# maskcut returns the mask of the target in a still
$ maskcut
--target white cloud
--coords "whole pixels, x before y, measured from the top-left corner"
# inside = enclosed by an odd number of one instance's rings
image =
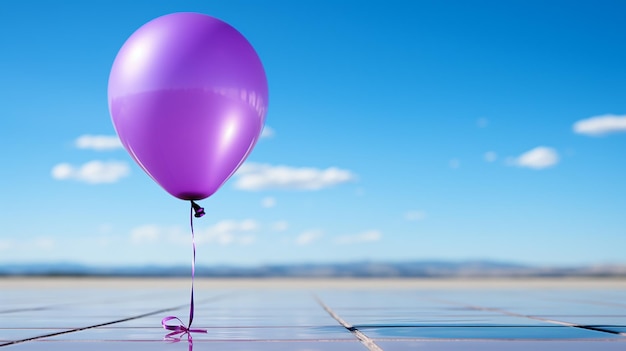
[[[128,176],[130,172],[130,168],[126,162],[118,161],[100,161],[96,160],[85,163],[81,166],[74,166],[67,163],[58,164],[53,167],[51,174],[54,179],[61,180],[74,180],[92,184],[105,183],[113,183],[118,181],[122,178]]]
[[[3,251],[11,249],[14,247],[14,242],[11,240],[6,239],[2,239],[1,241],[0,239],[0,251]]]
[[[251,219],[240,220],[242,221],[230,220],[223,220],[204,230],[200,230],[197,232],[196,239],[198,243],[216,243],[222,245],[232,245],[230,244],[247,245],[252,244],[256,239],[255,234],[258,230],[260,226],[259,223]]]
[[[459,168],[461,164],[459,159],[454,158],[449,161],[449,167],[453,169],[457,169]]]
[[[426,217],[426,213],[422,211],[416,210],[412,210],[414,211],[410,211],[406,212],[404,218],[408,221],[421,221],[425,219]]]
[[[246,219],[241,221],[231,220],[222,220],[205,229],[200,228],[196,228],[195,233],[195,240],[197,244],[241,245],[251,245],[256,239],[255,233],[259,230],[260,224],[251,219]],[[147,244],[157,242],[167,242],[182,245],[189,245],[190,241],[190,236],[189,229],[184,230],[176,226],[172,226],[168,227],[155,225],[143,225],[132,230],[130,234],[130,241],[134,244]]]
[[[488,126],[488,119],[483,117],[482,117],[478,119],[476,123],[479,128],[484,128]]]
[[[41,236],[37,237],[34,237],[30,239],[18,240],[6,239],[0,240],[0,251],[11,251],[10,254],[15,254],[15,252],[25,252],[29,254],[40,253],[45,251],[49,252],[54,251],[55,247],[57,247],[57,242],[54,237],[46,236]]]
[[[80,149],[90,149],[98,151],[105,151],[119,149],[123,147],[118,137],[117,136],[103,135],[82,135],[75,140],[75,146]]]
[[[238,238],[237,241],[238,244],[241,245],[245,246],[253,244],[256,240],[256,236],[254,235],[243,235]]]
[[[276,199],[273,197],[264,197],[261,202],[261,206],[264,208],[271,208],[276,206]]]
[[[323,232],[319,230],[309,230],[302,233],[296,237],[295,242],[297,245],[301,246],[308,245],[316,241],[323,236]]]
[[[49,237],[38,237],[33,240],[33,245],[37,248],[45,250],[50,250],[54,248],[55,244],[55,240]]]
[[[339,236],[333,241],[337,244],[356,244],[361,243],[374,242],[379,241],[382,237],[382,233],[377,230],[372,230],[364,232],[358,234],[352,235]]]
[[[308,168],[306,167],[298,168],[286,166],[273,166],[268,164],[250,163],[246,163],[240,167],[236,174],[238,178],[235,183],[235,187],[242,190],[249,190],[253,191],[267,189],[317,190],[329,187],[346,182],[355,180],[356,176],[350,171],[332,167],[325,169]]]
[[[103,235],[105,236],[101,236],[95,237],[93,239],[94,241],[96,246],[100,248],[109,247],[114,244],[114,239],[107,235]]]
[[[100,225],[99,225],[97,229],[97,232],[101,234],[109,234],[112,232],[113,228],[113,226],[109,223],[104,223]]]
[[[489,151],[484,154],[484,160],[487,162],[491,163],[497,160],[497,154],[493,151]]]
[[[622,132],[626,132],[626,115],[617,115],[607,114],[605,115],[595,116],[578,121],[572,126],[575,133],[593,136],[599,136],[611,133]]]
[[[271,227],[270,227],[272,231],[280,232],[284,231],[288,229],[288,222],[284,220],[280,221],[277,221],[271,224]]]
[[[512,163],[517,166],[522,167],[530,168],[538,170],[547,168],[556,165],[559,161],[559,156],[556,150],[552,148],[548,147],[540,146],[526,152],[514,159]]]
[[[133,244],[137,244],[152,243],[158,241],[162,236],[165,230],[155,225],[144,225],[139,227],[135,228],[131,231],[130,239]]]
[[[276,134],[274,129],[266,125],[263,129],[261,134],[261,138],[273,138],[275,135]]]

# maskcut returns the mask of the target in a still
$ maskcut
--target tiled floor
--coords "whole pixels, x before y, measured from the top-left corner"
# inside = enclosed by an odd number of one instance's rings
[[[468,281],[457,283],[422,282],[413,285],[395,281],[326,282],[308,281],[261,281],[242,283],[238,281],[200,282],[196,285],[196,311],[193,327],[206,329],[207,333],[194,333],[191,340],[184,336],[180,341],[163,339],[167,332],[160,325],[161,318],[173,314],[187,321],[189,290],[184,280],[18,280],[0,277],[0,345],[8,351],[47,350],[213,350],[363,350],[427,350],[626,350],[626,284],[619,282],[565,284],[527,284],[523,282],[501,285]]]

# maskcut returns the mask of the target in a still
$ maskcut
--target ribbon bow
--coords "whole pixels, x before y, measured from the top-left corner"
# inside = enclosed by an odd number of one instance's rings
[[[168,339],[180,340],[180,336],[196,332],[197,333],[207,333],[207,330],[203,329],[195,329],[191,328],[191,321],[189,327],[185,326],[183,322],[177,317],[173,316],[169,316],[162,319],[161,323],[164,329],[172,331],[164,337]],[[167,322],[171,320],[176,320],[181,324],[177,325],[168,325]]]

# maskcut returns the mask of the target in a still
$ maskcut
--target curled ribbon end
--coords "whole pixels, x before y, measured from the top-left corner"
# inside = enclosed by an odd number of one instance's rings
[[[198,329],[192,328],[185,326],[183,322],[178,318],[173,316],[169,316],[162,319],[161,323],[165,330],[172,331],[165,336],[166,339],[174,339],[176,340],[181,338],[179,337],[186,334],[195,333],[207,333],[207,330],[203,329]],[[177,325],[170,325],[166,323],[171,320],[176,320],[180,323]]]

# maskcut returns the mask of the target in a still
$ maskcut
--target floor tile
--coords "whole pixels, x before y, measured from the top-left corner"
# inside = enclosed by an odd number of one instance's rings
[[[273,327],[265,328],[255,327],[223,328],[208,328],[206,333],[193,333],[192,336],[195,341],[218,340],[328,340],[356,340],[354,336],[344,328],[338,325],[334,326],[312,328],[308,327],[285,327],[279,328]],[[84,340],[115,341],[126,341],[130,340],[141,341],[156,341],[163,340],[165,335],[170,333],[162,328],[146,328],[118,327],[114,328],[108,327],[101,327],[57,336],[49,338],[49,340],[58,341]]]
[[[44,341],[30,342],[11,346],[9,350],[16,351],[73,351],[96,350],[108,350],[157,351],[201,351],[205,350],[216,351],[274,351],[278,350],[283,351],[367,351],[359,342],[353,341],[331,342],[310,342],[306,341],[298,342],[250,342],[246,341],[228,342],[194,341],[191,349],[187,341],[184,340],[176,343],[161,341],[143,342],[145,341],[103,342],[66,342]]]
[[[364,334],[373,339],[388,338],[435,338],[439,339],[443,338],[456,339],[579,339],[596,338],[611,339],[620,337],[612,334],[596,331],[578,328],[555,326],[533,327],[522,326],[490,327],[471,326],[457,327],[452,326],[448,327],[400,327],[378,328],[359,328]]]
[[[434,342],[412,341],[407,342],[389,341],[379,341],[375,342],[385,351],[409,351],[413,350],[428,351],[532,351],[613,351],[624,350],[626,347],[626,342],[598,341],[438,341]]]
[[[193,328],[207,328],[207,333],[193,334],[193,350],[298,350],[302,351],[329,350],[368,350],[364,344],[358,341],[357,336],[371,339],[383,350],[427,350],[626,350],[626,289],[588,289],[584,287],[556,289],[529,288],[520,283],[507,288],[479,288],[462,284],[448,289],[398,289],[391,283],[386,287],[361,285],[357,288],[299,288],[286,282],[281,285],[267,285],[263,289],[241,286],[215,289],[203,288],[196,291],[196,306]],[[168,332],[161,327],[161,319],[167,316],[176,316],[187,323],[189,311],[189,289],[170,288],[168,280],[163,280],[162,288],[146,288],[139,283],[129,284],[127,280],[108,283],[102,288],[83,288],[81,280],[67,280],[68,286],[54,289],[40,289],[35,285],[23,288],[2,289],[0,280],[0,351],[6,351],[99,349],[132,350],[190,350],[186,335],[179,343],[163,339]],[[572,326],[577,324],[600,330],[593,330]],[[352,332],[342,325],[353,326]]]

